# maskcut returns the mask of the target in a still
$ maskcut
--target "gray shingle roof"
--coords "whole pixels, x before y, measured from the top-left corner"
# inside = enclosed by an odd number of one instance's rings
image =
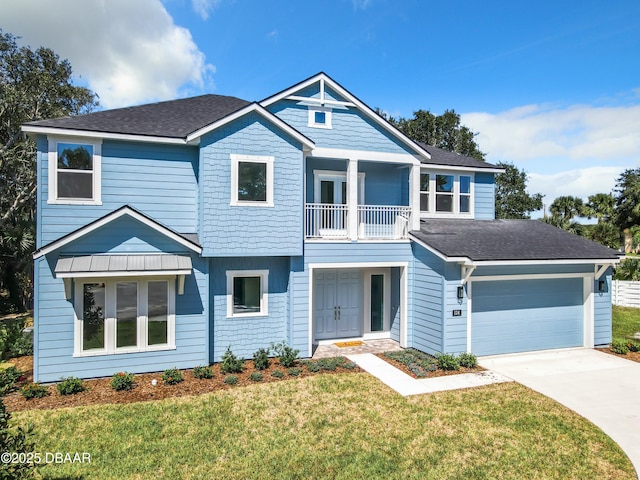
[[[234,97],[209,94],[200,96],[169,101],[96,112],[90,114],[31,122],[26,124],[30,126],[61,128],[119,134],[126,134],[175,138],[185,138],[188,134],[217,121],[238,110],[248,105],[250,102]]]
[[[423,159],[422,164],[429,164],[466,167],[496,169],[494,168],[499,168],[492,164],[470,157],[450,152],[446,150],[426,144],[422,142],[417,142],[422,148],[428,152],[431,156],[430,160]]]
[[[617,259],[619,255],[617,251],[572,234],[537,220],[474,220],[452,219],[426,219],[421,222],[421,229],[410,234],[447,257],[466,257],[474,261],[554,260],[574,260]]]

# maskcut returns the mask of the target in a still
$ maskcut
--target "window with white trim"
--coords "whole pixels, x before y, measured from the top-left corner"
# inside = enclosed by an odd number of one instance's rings
[[[468,217],[473,216],[473,175],[450,172],[428,172],[422,171],[420,177],[420,209],[422,216]]]
[[[332,110],[330,107],[316,106],[308,106],[308,126],[313,128],[317,128],[332,129]]]
[[[75,356],[139,352],[171,349],[175,348],[175,277],[146,277],[142,278],[75,279],[75,309],[76,313],[75,342]]]
[[[101,204],[101,144],[82,140],[64,139],[50,139],[49,158],[49,187],[48,202],[55,204],[78,204],[97,205]]]
[[[227,271],[227,317],[233,317],[262,316],[268,315],[268,270],[234,270],[232,271]]]
[[[273,206],[273,200],[274,182],[273,178],[274,172],[274,156],[237,155],[232,153],[231,158],[231,206],[238,206],[244,205],[251,206]]]

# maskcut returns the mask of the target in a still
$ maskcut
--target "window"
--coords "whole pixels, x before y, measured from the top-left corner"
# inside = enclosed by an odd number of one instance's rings
[[[257,270],[253,271],[227,271],[227,317],[255,316],[264,316],[268,314],[268,304],[267,300],[268,294],[268,270]]]
[[[420,175],[420,211],[428,216],[463,216],[471,217],[473,214],[473,176],[450,173],[436,173],[422,172]]]
[[[328,107],[314,106],[308,106],[308,127],[331,129],[332,127],[332,109]]]
[[[110,279],[105,282],[93,280],[76,279],[76,328],[76,339],[75,356],[137,352],[175,348],[175,278]]]
[[[72,204],[85,204],[92,205],[101,204],[101,187],[100,183],[101,161],[101,145],[97,143],[87,143],[83,141],[60,140],[50,139],[49,158],[49,203]]]
[[[268,156],[257,156],[239,155],[231,154],[231,176],[232,180],[231,191],[231,205],[238,206],[242,205],[257,206],[273,206],[273,179],[274,157]]]

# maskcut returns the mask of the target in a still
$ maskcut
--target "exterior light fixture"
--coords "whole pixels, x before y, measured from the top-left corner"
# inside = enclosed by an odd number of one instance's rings
[[[463,299],[464,297],[464,286],[458,286],[457,289],[457,298],[459,299]]]
[[[603,293],[601,292],[605,292],[606,282],[605,280],[599,280],[598,283],[598,292]]]

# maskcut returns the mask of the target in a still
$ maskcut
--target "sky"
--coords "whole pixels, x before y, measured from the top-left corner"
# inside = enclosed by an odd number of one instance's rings
[[[636,0],[540,0],[533,2],[494,0],[318,0],[0,0],[0,30],[18,36],[22,45],[49,47],[72,63],[75,84],[87,86],[99,95],[102,108],[113,108],[208,93],[236,96],[250,101],[261,100],[319,72],[323,71],[371,107],[377,107],[395,117],[411,117],[414,111],[425,108],[438,115],[451,108],[461,115],[462,123],[477,133],[476,140],[490,163],[510,162],[527,172],[529,192],[543,194],[546,207],[559,195],[575,195],[586,200],[590,194],[612,192],[617,177],[626,169],[640,167],[640,2]]]

